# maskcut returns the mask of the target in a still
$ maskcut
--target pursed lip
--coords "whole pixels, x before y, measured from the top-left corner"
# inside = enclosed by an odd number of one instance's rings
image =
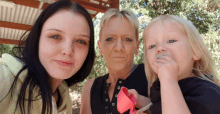
[[[122,59],[126,57],[112,57],[118,59]]]
[[[69,66],[73,64],[73,62],[69,61],[58,60],[54,60],[55,62],[62,66]]]

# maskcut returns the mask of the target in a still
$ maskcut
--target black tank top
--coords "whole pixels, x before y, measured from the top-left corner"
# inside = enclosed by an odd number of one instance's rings
[[[139,64],[134,70],[125,80],[121,79],[118,79],[116,86],[114,90],[112,101],[110,103],[110,100],[107,89],[110,85],[111,84],[107,84],[106,81],[107,80],[109,75],[107,74],[103,76],[99,77],[95,79],[91,89],[90,99],[91,99],[90,105],[91,105],[92,114],[120,114],[117,110],[117,96],[119,92],[121,87],[123,86],[129,89],[135,89],[139,94],[147,97],[148,95],[148,84],[145,73],[143,64]],[[122,114],[129,114],[129,110],[126,112]]]

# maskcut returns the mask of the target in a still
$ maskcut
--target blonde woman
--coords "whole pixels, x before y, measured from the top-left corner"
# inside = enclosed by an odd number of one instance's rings
[[[116,9],[109,9],[102,18],[100,26],[101,26],[100,34],[100,38],[98,42],[99,49],[100,53],[104,56],[109,73],[103,76],[87,81],[84,86],[82,92],[81,110],[80,113],[83,114],[119,114],[117,107],[117,96],[119,92],[121,87],[123,86],[128,88],[130,93],[137,91],[140,95],[136,96],[137,102],[136,108],[141,108],[146,105],[150,101],[147,97],[147,81],[144,70],[144,65],[142,64],[138,65],[134,65],[133,62],[134,55],[137,54],[139,45],[138,34],[138,29],[139,25],[138,20],[136,16],[133,12],[126,10],[119,11]],[[129,114],[129,111],[128,111],[123,114]]]
[[[150,22],[145,29],[143,35],[145,50],[145,70],[148,81],[149,96],[153,104],[150,108],[152,114],[195,114],[220,114],[220,88],[219,81],[216,76],[217,76],[214,68],[214,64],[208,50],[203,42],[201,37],[198,31],[195,27],[191,22],[179,17],[170,15],[161,15]]]

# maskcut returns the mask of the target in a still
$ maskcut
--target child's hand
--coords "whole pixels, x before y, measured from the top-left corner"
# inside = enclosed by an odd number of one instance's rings
[[[137,102],[136,107],[140,109],[141,108],[149,104],[150,103],[150,99],[149,98],[138,94],[138,92],[134,89],[129,89],[128,91],[128,95],[129,95],[133,94]]]
[[[158,69],[158,77],[160,81],[161,82],[166,81],[170,81],[174,80],[177,81],[178,79],[178,75],[179,69],[178,65],[173,58],[172,58],[168,55],[163,55],[163,56],[159,58],[154,62],[153,61],[153,65],[155,65]]]
[[[136,113],[134,114],[148,114],[143,112],[144,111],[138,111],[140,110],[136,111]]]

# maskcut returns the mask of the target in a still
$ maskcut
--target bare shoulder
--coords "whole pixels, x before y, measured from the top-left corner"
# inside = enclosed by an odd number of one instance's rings
[[[83,87],[81,101],[80,114],[92,114],[90,103],[90,94],[91,88],[95,79],[90,79],[87,81],[86,82]]]
[[[85,91],[89,92],[90,91],[92,86],[95,79],[90,79],[88,80],[87,80],[83,87],[83,91]]]

